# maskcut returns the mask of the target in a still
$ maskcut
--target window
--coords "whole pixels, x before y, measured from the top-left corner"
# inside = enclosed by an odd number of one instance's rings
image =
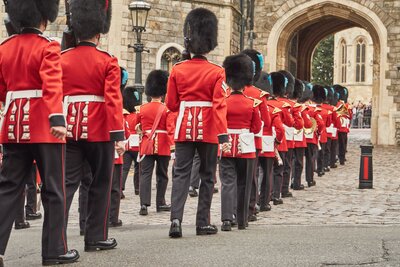
[[[356,82],[365,82],[365,73],[366,63],[365,65],[366,59],[366,44],[364,40],[360,38],[357,42],[356,53]]]
[[[174,47],[170,47],[164,51],[161,57],[161,69],[170,72],[171,70],[173,65],[180,61],[181,57],[181,53],[178,49]]]
[[[340,44],[340,65],[339,63],[340,69],[340,79],[341,83],[346,83],[347,81],[347,46],[345,41],[343,39]]]

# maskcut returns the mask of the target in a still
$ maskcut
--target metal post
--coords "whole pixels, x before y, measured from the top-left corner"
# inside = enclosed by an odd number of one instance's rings
[[[374,147],[371,145],[362,145],[361,147],[360,145],[361,151],[360,171],[359,176],[359,189],[372,189],[373,187],[373,169],[372,152]]]
[[[141,42],[141,32],[139,31],[134,31],[137,35],[137,40],[136,44],[132,45],[128,45],[128,47],[133,48],[135,53],[135,83],[133,87],[139,92],[139,103],[142,104],[143,100],[144,87],[142,84],[142,54],[144,50],[145,52],[144,46]]]

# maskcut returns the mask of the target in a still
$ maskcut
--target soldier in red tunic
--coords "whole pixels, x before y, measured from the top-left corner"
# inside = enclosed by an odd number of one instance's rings
[[[139,214],[144,215],[148,214],[147,206],[151,206],[151,183],[154,167],[156,162],[156,183],[157,187],[156,204],[156,208],[157,212],[166,211],[170,211],[170,205],[166,205],[165,196],[168,183],[168,167],[171,156],[171,150],[174,150],[173,134],[174,132],[174,116],[166,107],[161,98],[165,96],[168,78],[168,72],[160,70],[153,70],[148,76],[146,81],[145,90],[146,96],[151,97],[151,101],[141,106],[137,110],[137,122],[142,134],[142,138],[140,144],[140,189],[139,191],[141,208]]]
[[[133,180],[135,195],[139,195],[139,162],[137,161],[138,157],[139,147],[139,136],[136,131],[137,120],[137,116],[135,107],[139,104],[139,94],[134,87],[129,86],[124,89],[123,94],[124,119],[128,122],[129,127],[130,135],[127,146],[128,146],[127,150],[124,154],[123,159],[123,176],[122,191],[124,191],[126,182],[132,163],[134,163],[134,175]]]
[[[346,157],[347,144],[348,134],[350,130],[350,124],[352,120],[352,111],[347,102],[348,96],[348,92],[347,88],[337,85],[334,90],[339,94],[339,100],[336,106],[336,109],[338,114],[337,119],[337,124],[339,125],[338,132],[339,130],[338,139],[338,154],[340,165],[345,165]]]
[[[67,163],[66,182],[68,211],[71,204],[74,194],[80,184],[84,162],[89,163],[93,178],[89,188],[85,234],[85,251],[105,250],[114,248],[117,244],[116,240],[108,237],[108,227],[110,196],[115,148],[120,155],[125,151],[122,99],[120,89],[120,68],[116,58],[104,51],[97,48],[101,33],[107,33],[110,27],[111,9],[111,2],[107,0],[103,1],[93,0],[75,0],[70,2],[72,26],[79,41],[77,47],[64,51],[61,62],[63,74],[64,104],[64,112],[67,117]]]
[[[227,82],[232,91],[227,98],[227,115],[228,131],[232,144],[231,150],[222,154],[222,158],[220,162],[221,174],[221,217],[223,224],[220,229],[223,231],[231,231],[231,223],[233,219],[235,213],[239,229],[245,229],[247,220],[248,209],[250,200],[251,184],[254,176],[256,161],[256,147],[254,137],[261,131],[262,125],[259,107],[263,102],[257,99],[248,97],[244,93],[245,86],[251,86],[253,79],[253,62],[246,54],[233,55],[226,58],[223,65],[225,69]],[[236,212],[234,209],[235,205],[237,208]],[[237,205],[233,204],[237,200]]]
[[[65,224],[65,185],[64,181],[65,147],[65,121],[62,111],[62,72],[60,64],[60,44],[44,36],[42,32],[46,29],[48,21],[54,21],[58,14],[58,1],[47,1],[45,5],[42,1],[26,0],[13,0],[8,3],[7,9],[12,23],[21,33],[12,36],[0,45],[0,101],[5,102],[3,117],[1,124],[1,142],[4,147],[4,157],[0,175],[0,266],[4,265],[2,257],[5,251],[22,193],[25,189],[25,180],[31,173],[33,161],[36,160],[43,184],[41,193],[44,209],[44,217],[42,239],[42,257],[44,265],[75,262],[80,256],[76,250],[68,251]]]
[[[226,112],[226,102],[224,97],[225,75],[223,68],[208,61],[205,55],[214,49],[217,45],[218,22],[215,14],[205,8],[198,8],[191,11],[186,18],[184,25],[184,32],[186,45],[189,52],[194,55],[192,59],[181,62],[173,67],[169,78],[166,102],[167,108],[173,112],[179,112],[177,119],[175,135],[176,151],[175,172],[173,177],[171,209],[171,220],[170,237],[182,237],[181,223],[183,218],[184,206],[187,198],[190,181],[190,173],[194,155],[197,149],[201,161],[200,170],[201,183],[199,191],[198,209],[196,220],[196,231],[197,235],[217,234],[217,227],[210,224],[209,216],[214,186],[214,177],[216,170],[218,143],[218,135],[226,133],[227,129]],[[229,148],[227,141],[223,146],[224,150]]]

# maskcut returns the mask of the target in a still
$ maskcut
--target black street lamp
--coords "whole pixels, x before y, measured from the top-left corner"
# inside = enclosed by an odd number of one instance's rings
[[[135,61],[136,59],[135,66],[135,82],[134,86],[139,93],[140,99],[140,103],[142,103],[142,95],[144,91],[144,87],[142,84],[142,52],[146,51],[149,52],[149,50],[144,49],[144,45],[141,42],[141,38],[142,32],[146,32],[146,26],[148,15],[148,13],[151,8],[150,4],[144,1],[134,1],[129,4],[128,8],[129,8],[131,14],[132,24],[132,30],[136,35],[136,43],[132,46],[133,45],[128,45],[129,48],[133,48],[136,54]]]

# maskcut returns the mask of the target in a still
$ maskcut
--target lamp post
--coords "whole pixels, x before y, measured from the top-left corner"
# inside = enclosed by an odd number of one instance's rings
[[[131,14],[132,24],[132,30],[136,35],[136,43],[133,45],[128,45],[129,48],[133,48],[135,52],[135,82],[134,87],[139,93],[140,98],[138,102],[142,103],[142,95],[144,91],[144,87],[142,84],[142,52],[146,51],[149,52],[149,50],[144,49],[144,46],[141,41],[141,37],[142,33],[146,31],[146,26],[148,15],[148,13],[151,8],[150,4],[144,1],[134,1],[129,4],[128,8],[129,8]]]

